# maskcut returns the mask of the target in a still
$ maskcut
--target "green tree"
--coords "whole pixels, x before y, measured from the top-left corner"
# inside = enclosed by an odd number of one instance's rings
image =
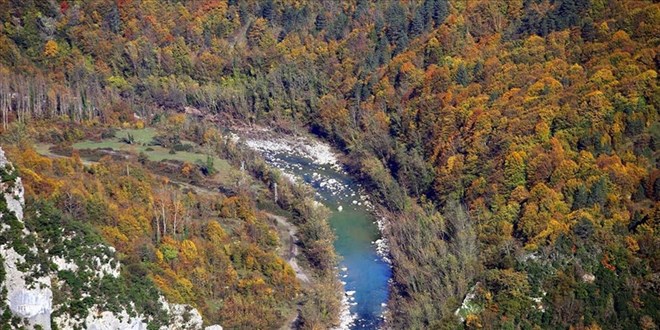
[[[463,86],[467,86],[469,83],[469,76],[468,71],[464,63],[460,63],[456,71],[455,76],[455,81],[459,84]]]
[[[512,189],[518,186],[525,186],[526,182],[526,165],[524,157],[525,157],[524,153],[514,151],[508,155],[505,159],[504,169],[504,173],[506,186],[510,189]]]

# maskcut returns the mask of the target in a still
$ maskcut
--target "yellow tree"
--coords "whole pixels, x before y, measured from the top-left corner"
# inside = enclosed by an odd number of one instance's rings
[[[43,53],[45,57],[49,58],[53,58],[57,56],[59,52],[59,48],[58,44],[54,41],[52,40],[48,40],[45,45],[44,47],[44,51]]]

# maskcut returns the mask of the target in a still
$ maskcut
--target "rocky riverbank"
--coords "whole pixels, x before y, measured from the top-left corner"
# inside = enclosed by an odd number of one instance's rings
[[[342,164],[341,155],[333,150],[329,145],[307,136],[286,136],[261,127],[248,129],[236,129],[236,139],[240,139],[250,148],[260,153],[270,165],[279,169],[284,176],[295,182],[303,182],[315,189],[315,199],[333,211],[330,222],[337,236],[335,247],[341,258],[337,273],[344,288],[339,329],[368,329],[377,327],[383,318],[386,305],[390,274],[389,250],[386,239],[380,234],[385,227],[384,218],[375,216],[375,210],[368,196],[359,183],[352,180]],[[371,297],[372,292],[382,293]]]

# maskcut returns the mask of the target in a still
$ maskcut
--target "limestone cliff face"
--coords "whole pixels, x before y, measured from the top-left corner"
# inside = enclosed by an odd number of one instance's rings
[[[16,249],[23,250],[25,246],[13,244],[15,240],[23,240],[30,233],[23,226],[23,210],[24,196],[23,185],[20,178],[16,176],[16,171],[5,157],[4,153],[0,148],[0,220],[2,220],[0,227],[0,235],[13,240],[0,245],[0,256],[2,257],[5,276],[2,286],[3,293],[1,307],[8,307],[15,316],[21,318],[26,325],[30,327],[40,326],[44,329],[50,329],[50,316],[52,309],[53,294],[50,288],[50,278],[34,276],[36,266],[26,265],[25,255],[19,253]],[[26,247],[32,251],[36,249],[33,245]]]
[[[50,278],[43,276],[34,276],[40,266],[26,264],[25,254],[35,252],[36,247],[20,245],[15,240],[24,240],[30,233],[23,225],[23,214],[24,192],[20,177],[16,176],[16,171],[6,158],[3,152],[0,148],[0,235],[8,239],[4,244],[0,245],[0,254],[2,258],[5,277],[2,283],[2,290],[0,307],[10,309],[13,315],[20,319],[29,328],[40,326],[44,329],[51,329],[50,317],[52,310],[52,295]]]
[[[0,324],[9,323],[13,328],[42,329],[49,330],[54,323],[59,329],[87,329],[98,330],[119,329],[146,330],[151,318],[134,312],[134,301],[124,301],[113,311],[105,310],[104,306],[94,305],[83,312],[84,316],[72,315],[65,310],[64,304],[53,304],[53,291],[66,295],[58,300],[70,303],[74,298],[59,290],[64,281],[57,275],[66,272],[75,276],[85,271],[87,279],[101,280],[105,277],[117,278],[121,276],[119,263],[115,257],[115,250],[111,247],[103,245],[85,247],[86,252],[74,260],[65,253],[55,254],[40,250],[35,243],[40,239],[37,234],[25,228],[23,208],[25,203],[23,186],[17,171],[6,158],[4,152],[0,148],[0,303]],[[169,322],[160,330],[191,329],[202,329],[202,318],[197,310],[187,305],[170,304],[161,296],[159,303]],[[83,285],[81,299],[96,294],[93,287]],[[216,325],[206,329],[220,330],[223,328]],[[76,234],[70,234],[65,240],[73,240]],[[36,260],[47,260],[47,262],[36,262]],[[48,269],[43,265],[53,265]],[[6,310],[11,312],[7,318]]]

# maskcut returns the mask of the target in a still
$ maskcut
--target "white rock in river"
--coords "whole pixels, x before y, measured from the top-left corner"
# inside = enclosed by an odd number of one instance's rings
[[[343,210],[343,206],[339,205],[341,206],[338,206],[337,210],[338,208],[338,211],[342,212],[341,211]]]

